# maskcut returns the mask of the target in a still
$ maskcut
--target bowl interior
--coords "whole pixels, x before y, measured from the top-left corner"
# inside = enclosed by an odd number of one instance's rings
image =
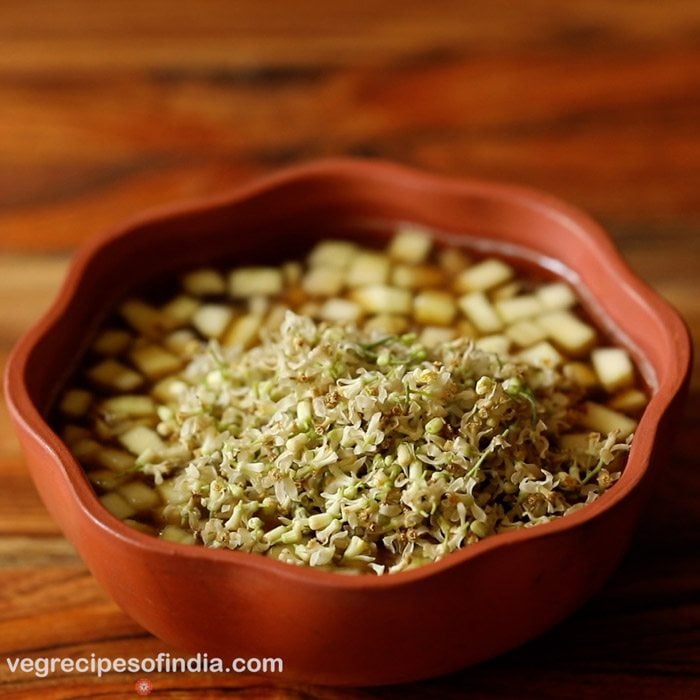
[[[82,472],[44,419],[99,323],[120,298],[158,277],[180,269],[223,260],[239,263],[301,256],[313,240],[346,234],[367,242],[391,235],[387,222],[412,221],[427,226],[453,242],[468,242],[532,264],[537,264],[567,278],[576,287],[590,313],[634,354],[653,396],[640,425],[627,468],[619,486],[566,522],[550,523],[542,529],[571,526],[620,497],[641,478],[648,465],[657,425],[687,376],[690,362],[688,334],[677,315],[629,271],[600,227],[579,212],[550,197],[515,187],[478,182],[457,182],[429,176],[387,164],[340,161],[298,168],[218,199],[165,210],[140,218],[98,239],[77,256],[58,300],[45,319],[22,340],[8,369],[9,395],[17,414],[62,462],[84,507],[94,513],[97,505],[85,505],[90,491]],[[502,536],[498,539],[531,536],[538,528]],[[112,522],[106,513],[98,520]]]

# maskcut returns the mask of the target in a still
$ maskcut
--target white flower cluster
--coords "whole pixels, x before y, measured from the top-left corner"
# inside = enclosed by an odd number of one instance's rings
[[[161,408],[159,432],[175,450],[167,461],[141,460],[144,470],[159,482],[168,479],[178,497],[166,508],[205,545],[263,553],[287,562],[344,571],[394,572],[432,561],[491,534],[544,522],[570,512],[595,499],[619,477],[620,454],[628,450],[629,441],[593,433],[586,444],[569,445],[559,438],[573,427],[582,395],[555,370],[540,369],[478,350],[467,339],[460,339],[429,350],[416,343],[414,335],[378,337],[352,327],[316,325],[311,319],[288,312],[280,330],[249,351],[222,350],[214,343],[198,354],[183,373],[178,410]]]

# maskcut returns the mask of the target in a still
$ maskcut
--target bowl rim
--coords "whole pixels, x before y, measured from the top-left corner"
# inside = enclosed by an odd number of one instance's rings
[[[525,541],[553,537],[586,524],[631,496],[649,467],[659,424],[690,375],[692,347],[688,330],[680,315],[630,269],[605,231],[585,213],[553,196],[530,187],[478,178],[459,178],[429,173],[410,167],[376,159],[330,158],[291,166],[212,196],[204,196],[151,208],[86,241],[76,252],[54,301],[40,319],[18,340],[7,361],[4,379],[5,397],[16,427],[22,429],[62,470],[78,508],[95,528],[140,551],[249,568],[297,583],[351,591],[391,589],[436,577],[448,570]],[[424,191],[437,190],[457,196],[483,196],[520,203],[544,216],[558,220],[570,233],[595,248],[605,276],[614,276],[623,290],[649,309],[662,324],[673,347],[676,359],[655,391],[639,423],[623,479],[594,502],[571,514],[536,526],[498,534],[453,552],[439,560],[405,571],[383,575],[347,575],[284,563],[258,554],[168,542],[129,527],[103,508],[80,466],[32,400],[26,383],[29,358],[75,304],[81,281],[92,262],[111,241],[137,234],[140,227],[157,222],[165,222],[236,204],[294,182],[320,177],[335,176],[401,182],[402,187]]]

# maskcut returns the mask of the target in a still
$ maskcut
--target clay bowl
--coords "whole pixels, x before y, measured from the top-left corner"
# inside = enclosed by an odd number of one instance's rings
[[[585,215],[547,195],[507,185],[435,177],[386,163],[338,160],[292,168],[219,198],[170,207],[129,222],[92,242],[77,255],[58,298],[44,318],[20,340],[6,368],[6,394],[35,484],[46,506],[103,587],[130,616],[154,634],[181,649],[223,657],[282,657],[285,679],[324,684],[373,684],[403,682],[446,673],[504,652],[532,638],[566,617],[602,585],[624,554],[660,463],[688,379],[691,349],[687,331],[678,315],[626,267],[606,234]],[[288,565],[258,555],[188,546],[159,540],[128,528],[102,508],[81,469],[47,421],[49,408],[105,312],[130,290],[163,273],[207,261],[278,259],[316,239],[342,233],[367,240],[381,235],[381,221],[419,221],[454,241],[468,241],[563,275],[577,288],[593,316],[632,352],[653,395],[639,425],[626,469],[619,483],[591,505],[564,519],[518,532],[494,536],[431,565],[394,575],[351,577]]]

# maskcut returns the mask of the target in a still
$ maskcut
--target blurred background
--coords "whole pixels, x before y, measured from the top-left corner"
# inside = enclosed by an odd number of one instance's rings
[[[609,230],[633,268],[683,313],[697,341],[700,334],[700,3],[696,0],[492,0],[488,2],[396,0],[231,0],[27,0],[0,3],[0,361],[3,365],[13,343],[50,302],[78,243],[147,207],[227,189],[277,167],[317,157],[344,155],[385,158],[440,173],[511,181],[543,188],[587,210]],[[700,691],[700,463],[697,453],[700,389],[696,372],[686,417],[673,450],[673,460],[631,553],[618,574],[588,607],[544,638],[477,669],[409,688],[355,691],[263,687],[242,679],[199,676],[154,678],[154,686],[189,698],[196,686],[215,698],[223,684],[247,698],[468,697],[523,697],[523,687],[535,697],[691,697]],[[125,617],[102,593],[46,514],[29,481],[4,406],[0,410],[0,652],[71,656],[83,652],[148,655],[165,647]],[[134,678],[115,676],[101,681],[73,676],[44,681],[13,676],[0,666],[7,697],[132,696]]]

